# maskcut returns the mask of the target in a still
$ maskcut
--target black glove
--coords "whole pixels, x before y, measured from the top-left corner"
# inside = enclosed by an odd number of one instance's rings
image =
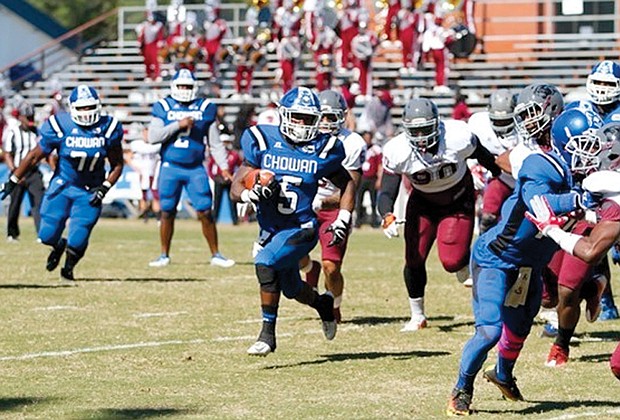
[[[19,182],[19,178],[13,175],[11,175],[8,181],[0,185],[0,201],[5,199],[5,198],[11,194],[11,193],[15,188]]]
[[[269,185],[264,186],[259,183],[255,184],[252,190],[258,196],[260,200],[264,200],[266,201],[270,200],[275,199],[279,196],[280,190],[280,183],[273,177],[268,184]]]
[[[92,194],[90,199],[89,204],[94,207],[100,207],[105,196],[111,187],[111,185],[108,181],[104,181],[101,185],[96,187],[91,190]]]
[[[339,214],[336,220],[326,229],[326,233],[330,231],[333,235],[331,240],[328,245],[329,247],[339,245],[343,243],[346,239],[349,233],[350,229],[351,213],[346,210],[340,210]]]

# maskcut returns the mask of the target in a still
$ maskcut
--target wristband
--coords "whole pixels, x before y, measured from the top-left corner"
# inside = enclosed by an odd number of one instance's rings
[[[19,179],[16,175],[12,174],[9,179],[11,182],[16,183],[16,184],[20,182],[20,177]]]
[[[345,224],[349,224],[351,220],[351,212],[345,209],[340,209],[338,214],[337,219],[338,219],[342,220]]]
[[[105,188],[109,189],[113,186],[112,185],[109,181],[105,180],[102,184],[102,186],[107,187]]]
[[[581,235],[574,234],[566,232],[560,228],[556,227],[551,229],[545,234],[552,239],[560,246],[560,248],[571,255],[573,255],[574,249],[577,243],[582,237]]]
[[[245,189],[241,192],[240,197],[241,201],[245,203],[252,203],[252,201],[249,196],[249,192],[251,192],[247,189]]]

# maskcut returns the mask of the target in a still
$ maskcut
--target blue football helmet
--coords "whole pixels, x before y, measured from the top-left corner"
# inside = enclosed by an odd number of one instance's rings
[[[313,91],[305,87],[295,87],[284,94],[279,103],[278,109],[280,117],[280,132],[291,141],[295,143],[301,143],[313,140],[319,134],[319,125],[321,117],[321,110],[319,98]]]
[[[593,103],[600,105],[605,105],[614,103],[620,100],[620,65],[610,60],[605,60],[595,65],[587,79],[586,85],[586,89]]]
[[[186,103],[193,101],[196,97],[198,89],[198,83],[195,77],[191,71],[185,68],[177,71],[172,80],[171,85],[171,97],[177,101]]]
[[[320,92],[318,96],[320,103],[322,117],[319,126],[320,133],[338,133],[344,125],[346,113],[347,113],[347,104],[342,94],[333,90],[325,90]]]
[[[82,84],[74,88],[69,96],[68,101],[72,120],[77,124],[83,126],[90,126],[95,124],[99,121],[101,114],[101,103],[98,95],[95,89],[89,86]]]
[[[521,91],[518,96],[514,111],[514,118],[517,131],[522,138],[525,144],[532,144],[532,141],[538,141],[543,133],[550,128],[553,121],[563,110],[564,103],[562,95],[554,85],[537,83],[528,86]]]
[[[573,108],[565,111],[556,118],[552,127],[552,147],[570,167],[572,172],[576,174],[586,174],[599,169],[600,163],[599,154],[602,149],[602,142],[598,130],[601,126],[601,119],[596,114],[584,112],[576,108]]]

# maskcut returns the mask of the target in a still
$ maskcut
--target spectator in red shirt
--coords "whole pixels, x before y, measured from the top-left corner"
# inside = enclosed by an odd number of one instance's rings
[[[381,224],[380,219],[376,210],[377,202],[377,193],[381,183],[382,165],[382,150],[380,146],[373,142],[373,132],[367,131],[362,133],[362,136],[366,142],[367,147],[364,162],[362,166],[362,175],[356,197],[356,220],[355,227],[359,228],[365,222],[369,223],[373,228],[378,228]],[[368,191],[371,202],[371,209],[370,220],[368,220],[368,216],[363,205],[364,194]]]
[[[456,120],[461,120],[466,121],[471,117],[471,112],[466,102],[466,97],[460,93],[457,93],[455,97],[455,104],[453,108],[452,118]]]

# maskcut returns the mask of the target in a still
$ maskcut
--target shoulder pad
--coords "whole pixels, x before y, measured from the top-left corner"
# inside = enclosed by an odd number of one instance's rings
[[[599,171],[591,174],[584,179],[581,186],[586,190],[593,193],[597,193],[605,195],[611,195],[620,194],[620,174],[619,172],[604,170],[606,171]]]

